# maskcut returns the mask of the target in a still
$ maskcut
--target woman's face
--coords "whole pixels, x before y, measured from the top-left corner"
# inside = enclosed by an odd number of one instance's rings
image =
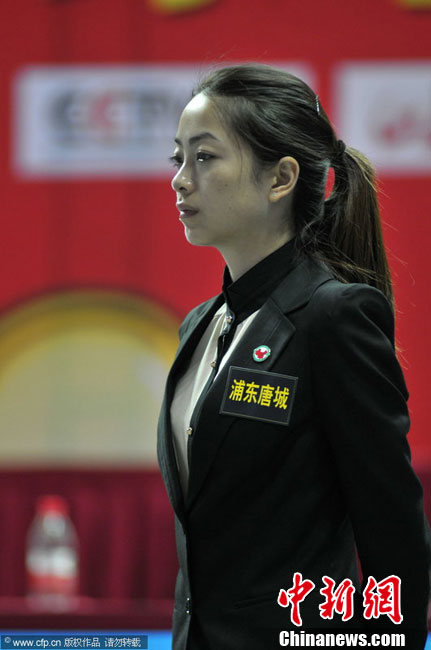
[[[177,197],[177,205],[180,212],[180,221],[184,224],[186,237],[190,243],[217,247],[221,250],[238,246],[243,249],[245,239],[251,242],[255,236],[262,238],[262,231],[265,227],[265,219],[270,205],[269,196],[274,175],[263,171],[257,180],[253,174],[253,156],[250,150],[229,132],[220,120],[210,99],[201,93],[191,100],[182,113],[179,123],[173,160],[178,169],[171,183]]]

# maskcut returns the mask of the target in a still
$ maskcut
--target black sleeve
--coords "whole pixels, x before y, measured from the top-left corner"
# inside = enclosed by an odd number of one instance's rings
[[[320,288],[313,301],[316,311],[311,338],[312,361],[314,389],[323,428],[332,448],[342,489],[352,523],[365,584],[370,575],[378,581],[394,574],[401,578],[401,611],[404,618],[401,628],[408,628],[406,648],[422,650],[425,643],[428,592],[429,543],[424,513],[422,488],[410,464],[410,452],[406,437],[410,425],[407,405],[408,393],[394,349],[394,319],[390,303],[380,291],[366,285],[331,282]],[[384,615],[376,625],[384,625],[389,619]]]

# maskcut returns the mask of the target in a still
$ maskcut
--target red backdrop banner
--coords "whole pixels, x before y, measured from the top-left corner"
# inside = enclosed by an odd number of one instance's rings
[[[0,257],[0,310],[6,310],[31,297],[64,288],[115,288],[151,297],[181,318],[191,307],[219,291],[222,262],[215,251],[190,247],[184,240],[168,178],[136,178],[24,179],[14,172],[12,91],[14,80],[23,67],[32,64],[149,64],[202,63],[256,60],[261,62],[294,61],[308,65],[313,71],[319,96],[330,115],[335,113],[334,72],[339,61],[389,63],[424,61],[431,59],[431,13],[408,12],[392,0],[334,0],[330,3],[281,0],[253,4],[245,0],[220,0],[192,12],[177,14],[159,13],[143,0],[96,0],[59,2],[36,0],[3,0],[0,9],[0,38],[4,46],[0,63],[2,95],[0,106],[0,158],[2,186],[2,251]],[[428,337],[429,311],[429,258],[431,197],[428,174],[380,174],[380,196],[395,285],[398,314],[398,338],[402,353],[401,358],[411,395],[412,430],[410,437],[415,464],[430,464],[431,452],[428,407],[431,359]]]

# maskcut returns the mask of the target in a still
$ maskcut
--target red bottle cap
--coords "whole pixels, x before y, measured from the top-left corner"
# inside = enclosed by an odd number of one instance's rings
[[[45,495],[38,498],[36,507],[39,514],[54,513],[58,514],[67,515],[69,509],[67,503],[63,497],[56,495]]]

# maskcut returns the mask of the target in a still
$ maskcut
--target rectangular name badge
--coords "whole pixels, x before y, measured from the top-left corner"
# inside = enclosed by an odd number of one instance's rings
[[[221,407],[220,413],[288,425],[290,419],[298,378],[281,374],[230,366],[229,375]]]

